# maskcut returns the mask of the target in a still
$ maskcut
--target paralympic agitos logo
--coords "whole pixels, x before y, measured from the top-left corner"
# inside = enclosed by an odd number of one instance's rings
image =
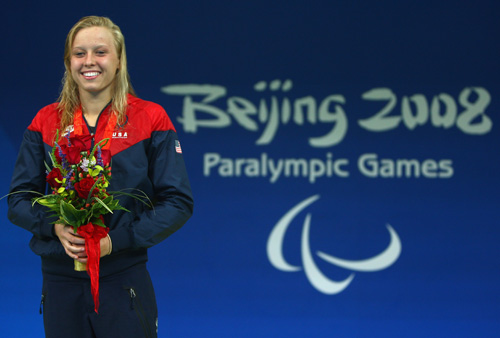
[[[355,276],[355,272],[371,272],[385,269],[392,265],[399,257],[401,252],[402,246],[398,235],[394,229],[388,224],[387,227],[390,237],[390,242],[386,249],[376,256],[361,260],[348,260],[332,256],[326,253],[319,251],[315,254],[322,260],[338,267],[352,271],[352,272],[346,279],[339,281],[332,280],[323,274],[315,263],[309,241],[309,235],[311,223],[311,215],[307,214],[302,228],[301,245],[301,249],[302,267],[293,265],[287,262],[284,257],[282,248],[285,235],[292,220],[303,210],[315,201],[319,199],[319,195],[314,195],[302,201],[287,212],[276,224],[270,234],[267,244],[267,252],[268,258],[271,263],[276,269],[287,272],[297,272],[303,269],[306,276],[314,288],[323,293],[330,295],[340,293],[351,283]]]

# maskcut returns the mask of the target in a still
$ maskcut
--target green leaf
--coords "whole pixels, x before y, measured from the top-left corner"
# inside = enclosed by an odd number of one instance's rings
[[[121,195],[133,198],[138,201],[142,203],[152,209],[154,209],[154,207],[153,203],[150,199],[146,193],[139,189],[129,188],[128,189],[124,189],[119,191],[107,192],[111,195],[115,195],[119,196]],[[128,193],[124,191],[126,190],[130,190],[140,192],[138,193]]]
[[[113,199],[113,197],[109,195],[103,200],[103,204],[104,202],[107,206]]]
[[[89,169],[88,171],[90,176],[94,177],[98,176],[101,171],[104,170],[101,166],[97,165],[96,166],[95,164],[94,169]]]
[[[94,155],[97,150],[98,145],[101,149],[108,143],[109,139],[110,138],[106,138],[104,139],[103,139],[94,146],[89,157],[90,158],[94,157]]]
[[[51,194],[35,198],[32,201],[32,206],[33,206],[37,203],[48,208],[52,211],[56,213],[59,212],[60,207],[59,206],[60,196]]]
[[[113,200],[107,205],[113,210],[121,210],[125,211],[130,212],[129,210],[120,205],[120,204],[119,200]]]
[[[96,218],[92,220],[92,223],[95,225],[97,225],[105,228],[106,227],[105,225],[100,218]]]
[[[108,212],[104,212],[105,210],[105,208],[99,203],[94,203],[91,208],[91,210],[90,210],[92,214],[104,214]]]
[[[61,201],[60,207],[60,211],[61,215],[65,222],[66,222],[74,227],[78,227],[85,224],[87,219],[88,211],[84,209],[85,210],[78,210],[72,205],[63,201]]]
[[[1,197],[0,200],[1,200],[9,196],[17,194],[24,193],[35,194],[43,196],[41,197],[45,196],[41,193],[36,191],[16,191],[7,194]]]
[[[44,161],[44,162],[47,172],[51,172],[52,171],[52,167],[51,169],[48,164]]]
[[[91,188],[89,192],[88,196],[86,200],[86,204],[90,204],[92,197],[94,189],[96,188],[99,183],[99,179],[98,181],[97,179]]]
[[[113,213],[112,211],[100,198],[96,197],[94,199],[108,211],[108,212]]]

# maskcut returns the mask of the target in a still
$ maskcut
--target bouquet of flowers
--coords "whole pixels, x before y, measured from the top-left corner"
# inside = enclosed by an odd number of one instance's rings
[[[61,223],[72,226],[75,232],[85,239],[85,249],[88,259],[86,264],[75,261],[75,271],[87,271],[91,280],[91,286],[96,312],[98,308],[99,268],[100,252],[100,239],[106,237],[109,230],[104,223],[102,216],[115,210],[127,210],[120,205],[118,200],[112,197],[116,194],[125,194],[141,200],[147,199],[147,195],[140,197],[122,192],[108,192],[107,188],[111,179],[110,152],[106,145],[109,140],[105,138],[91,148],[92,139],[91,135],[68,135],[62,138],[63,142],[55,142],[50,155],[52,166],[45,164],[48,174],[46,179],[52,191],[51,194],[41,196],[33,199],[33,204],[38,203],[48,208],[58,219],[53,223]],[[55,140],[60,140],[58,132]]]

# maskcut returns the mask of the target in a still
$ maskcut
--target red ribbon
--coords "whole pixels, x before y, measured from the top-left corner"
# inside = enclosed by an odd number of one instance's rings
[[[89,274],[91,282],[91,292],[93,297],[95,308],[95,312],[98,313],[99,301],[99,267],[101,250],[100,249],[100,239],[106,237],[109,231],[109,228],[105,228],[97,225],[91,224],[91,222],[83,226],[78,227],[77,233],[85,239],[85,249],[87,256],[87,273]]]
[[[106,125],[104,132],[103,139],[108,139],[108,142],[101,149],[110,149],[111,142],[113,133],[115,129],[117,122],[117,117],[115,113],[111,112]],[[84,135],[88,134],[88,129],[86,128],[86,124],[84,120],[82,111],[80,106],[75,112],[74,115],[74,135]]]

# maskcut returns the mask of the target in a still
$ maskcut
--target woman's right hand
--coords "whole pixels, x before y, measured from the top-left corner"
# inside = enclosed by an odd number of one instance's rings
[[[65,250],[66,254],[70,257],[83,263],[86,263],[87,257],[85,250],[85,239],[76,233],[74,231],[72,226],[56,223],[54,226],[55,233],[59,239]]]

